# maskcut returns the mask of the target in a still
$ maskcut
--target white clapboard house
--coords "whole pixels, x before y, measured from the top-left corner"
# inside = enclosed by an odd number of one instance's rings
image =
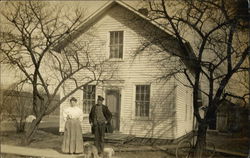
[[[177,58],[171,56],[171,53],[182,53],[176,43],[176,39],[157,24],[151,21],[147,17],[147,9],[137,10],[121,1],[109,1],[89,17],[83,25],[75,38],[81,38],[81,36],[91,36],[91,41],[90,45],[91,51],[98,59],[102,58],[115,65],[117,69],[112,78],[96,85],[94,82],[84,87],[92,91],[92,95],[88,95],[85,91],[77,91],[74,95],[78,100],[79,106],[84,110],[83,133],[91,132],[88,118],[88,114],[92,105],[96,103],[97,95],[102,95],[105,99],[105,103],[113,114],[112,123],[115,131],[125,134],[130,134],[139,137],[147,138],[176,139],[192,131],[193,125],[192,90],[183,85],[189,83],[182,74],[172,78],[158,79],[164,74],[171,73],[171,70],[176,69],[182,62]],[[65,101],[60,107],[60,132],[64,132],[64,123],[62,115],[63,109],[69,105],[69,101]],[[163,38],[166,40],[161,43],[156,43],[159,38]],[[144,49],[141,47],[147,45],[146,41],[152,45]],[[67,47],[67,42],[62,42],[61,47]],[[160,51],[163,46],[169,52],[164,52]],[[188,66],[183,63],[182,66]],[[67,85],[69,89],[71,85]]]

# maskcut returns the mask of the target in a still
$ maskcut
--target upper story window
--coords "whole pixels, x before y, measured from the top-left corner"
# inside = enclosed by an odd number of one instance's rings
[[[109,58],[118,58],[122,59],[123,57],[123,31],[111,31],[110,34],[110,54]]]
[[[150,85],[136,85],[136,102],[135,100],[136,108],[135,106],[136,110],[136,111],[135,115],[139,117],[149,117],[149,113],[150,97]]]
[[[95,100],[96,86],[94,85],[87,85],[83,87],[83,112],[85,113],[89,113],[91,109],[91,107],[95,104]]]

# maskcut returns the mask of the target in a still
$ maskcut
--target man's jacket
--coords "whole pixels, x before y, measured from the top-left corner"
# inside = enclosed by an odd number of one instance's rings
[[[106,119],[107,122],[110,122],[112,118],[112,114],[109,110],[107,106],[103,105],[100,106],[102,106],[102,110],[103,114]],[[94,122],[95,117],[96,119],[96,113],[95,112],[96,106],[97,106],[99,105],[94,105],[91,109],[89,116],[89,122],[93,124]]]

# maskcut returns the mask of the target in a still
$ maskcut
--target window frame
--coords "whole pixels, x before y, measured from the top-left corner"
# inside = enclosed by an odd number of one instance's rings
[[[82,106],[83,114],[89,114],[91,109],[93,105],[94,103],[95,105],[96,99],[96,92],[97,88],[96,85],[85,85],[84,87],[83,85],[83,89],[82,92],[83,90],[82,97]],[[94,94],[90,96],[95,97],[93,98],[88,98],[88,94],[86,98],[86,93],[84,89],[85,86],[88,86],[86,87],[91,86],[93,88],[94,86]],[[92,106],[88,103],[92,102]],[[87,102],[87,104],[84,103]],[[88,109],[89,111],[86,110]],[[87,105],[89,106],[86,106]]]
[[[112,61],[123,61],[124,57],[124,50],[125,44],[124,40],[125,42],[125,38],[124,34],[125,36],[125,31],[123,30],[112,30],[108,32],[108,42],[107,47],[108,45],[108,51],[107,58]],[[111,32],[122,32],[123,35],[122,40],[122,52],[121,57],[112,57],[111,59]],[[119,43],[118,46],[119,48]],[[119,56],[119,53],[118,54]]]
[[[146,83],[144,84],[135,84],[134,87],[134,97],[133,102],[134,106],[133,110],[134,108],[133,118],[137,120],[150,120],[151,116],[151,106],[150,108],[151,103],[151,99],[152,91],[151,93],[152,88],[151,84]],[[136,102],[137,102],[136,97],[137,93],[136,88],[137,90],[137,86],[149,86],[149,93],[148,108],[148,115],[145,116],[137,115]]]

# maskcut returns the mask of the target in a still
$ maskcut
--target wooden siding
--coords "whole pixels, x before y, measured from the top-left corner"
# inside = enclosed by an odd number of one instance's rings
[[[176,117],[177,127],[176,136],[177,138],[182,136],[188,133],[192,130],[193,126],[193,107],[192,88],[185,86],[188,85],[189,85],[189,83],[185,75],[183,74],[179,74],[176,81],[177,88],[176,99]]]
[[[144,31],[156,29],[147,25],[147,29],[138,23],[130,22],[134,15],[130,12],[122,7],[116,6],[111,9],[105,14],[88,30],[79,38],[83,38],[88,39],[92,38],[90,44],[91,52],[96,59],[107,59],[109,55],[109,31],[124,31],[124,50],[123,59],[118,61],[110,60],[106,66],[106,70],[111,70],[111,66],[118,68],[113,79],[99,86],[96,95],[101,95],[105,97],[105,90],[111,88],[111,87],[119,89],[121,93],[120,124],[120,132],[127,134],[132,134],[141,137],[157,138],[172,139],[176,138],[175,130],[177,131],[177,122],[182,120],[176,120],[176,107],[175,103],[176,95],[176,90],[175,81],[173,78],[167,81],[163,82],[156,80],[156,78],[161,76],[163,72],[169,71],[175,64],[175,62],[167,61],[168,63],[163,66],[159,63],[159,59],[162,59],[162,56],[169,57],[169,53],[164,52],[160,53],[152,54],[152,47],[145,49],[143,54],[139,54],[135,59],[133,56],[138,47],[142,45],[141,41],[147,39],[146,32]],[[145,84],[151,84],[150,93],[151,93],[150,100],[150,116],[146,119],[141,119],[135,118],[135,86],[138,84],[142,85]],[[88,122],[88,115],[85,115],[83,123],[83,133],[90,132],[90,126]],[[77,98],[79,98],[79,107],[82,107],[82,92],[78,91],[73,95]],[[60,120],[60,131],[63,131],[64,127],[64,122],[62,118]],[[61,110],[69,105],[68,101],[61,105]],[[68,91],[72,86],[68,83]],[[159,49],[159,47],[154,45],[153,47]],[[94,32],[94,36],[90,35]]]

